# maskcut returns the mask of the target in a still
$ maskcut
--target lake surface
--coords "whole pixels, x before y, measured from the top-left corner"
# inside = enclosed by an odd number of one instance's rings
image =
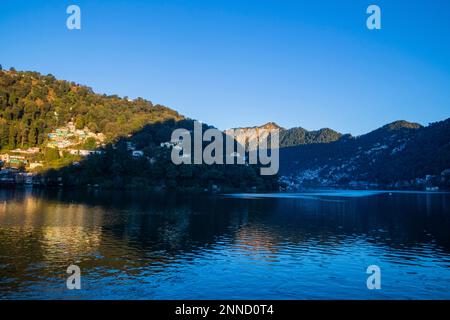
[[[336,192],[331,191],[290,194],[190,196],[176,195],[93,191],[89,192],[0,190],[0,299],[7,299],[325,299],[450,299],[450,195],[442,193]],[[77,264],[81,270],[81,290],[66,289],[67,266]],[[369,290],[366,285],[368,265],[378,265],[381,270],[381,290]]]

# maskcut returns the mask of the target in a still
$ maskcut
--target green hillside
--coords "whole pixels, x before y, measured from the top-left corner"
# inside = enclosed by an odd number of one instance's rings
[[[42,75],[36,72],[19,72],[11,69],[10,71],[0,71],[0,150],[41,146],[45,143],[48,134],[53,130],[73,120],[77,129],[87,128],[94,133],[104,132],[108,142],[138,130],[147,124],[170,119],[178,120],[182,118],[177,112],[161,105],[154,105],[149,101],[139,98],[131,101],[114,95],[110,96],[97,94],[93,92],[91,88],[66,81],[58,80],[53,75]]]

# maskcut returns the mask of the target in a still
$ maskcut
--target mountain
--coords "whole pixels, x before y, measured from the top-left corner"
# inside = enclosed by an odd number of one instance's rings
[[[309,186],[328,186],[369,188],[415,188],[419,189],[437,187],[448,189],[450,185],[450,118],[444,121],[433,123],[424,128],[420,124],[403,121],[396,121],[359,137],[343,136],[338,140],[327,144],[312,144],[280,149],[280,170],[281,180],[290,188],[294,189]]]
[[[19,72],[12,69],[8,71],[0,71],[0,168],[0,181],[16,181],[16,177],[2,177],[16,171],[19,176],[25,170],[34,174],[40,184],[74,186],[97,185],[110,188],[151,188],[229,190],[249,190],[272,191],[278,189],[277,176],[259,176],[259,167],[254,165],[174,165],[170,160],[170,149],[167,144],[174,129],[180,128],[193,129],[193,121],[162,105],[155,105],[150,101],[139,98],[133,100],[112,95],[98,94],[88,87],[34,72]],[[289,189],[313,186],[368,188],[395,188],[418,189],[439,187],[450,190],[450,119],[424,126],[406,121],[396,121],[364,135],[355,137],[326,128],[311,132],[300,127],[286,129],[272,122],[256,127],[240,128],[236,141],[247,144],[265,129],[280,129],[280,181]]]
[[[132,100],[114,95],[102,95],[94,93],[91,88],[63,80],[58,80],[52,75],[42,75],[36,72],[18,72],[13,69],[9,71],[0,71],[0,150],[11,150],[17,148],[25,148],[43,145],[51,132],[60,127],[65,126],[68,122],[73,121],[77,129],[81,130],[85,128],[94,133],[103,133],[106,137],[106,142],[113,141],[119,137],[135,132],[147,124],[170,119],[179,120],[184,118],[175,111],[162,105],[154,105],[149,101],[139,98]]]
[[[286,129],[273,122],[270,122],[260,126],[236,128],[225,130],[225,134],[230,134],[234,131],[236,138],[236,140],[242,144],[249,145],[251,141],[255,140],[259,137],[264,139],[267,134],[261,134],[261,131],[277,129],[279,130],[279,139],[280,148],[291,147],[300,145],[320,143],[327,143],[335,141],[341,138],[342,134],[328,128],[324,128],[316,131],[309,131],[301,127]]]
[[[269,130],[285,130],[272,121],[261,126],[247,127],[234,128],[230,129],[224,131],[225,135],[232,136],[240,145],[245,146],[246,150],[251,150],[253,146],[257,146],[259,141],[267,139],[269,135]]]
[[[342,136],[342,134],[328,128],[324,128],[319,130],[309,131],[300,127],[280,131],[280,147],[290,147],[300,145],[320,143],[327,143],[339,140]]]
[[[51,75],[42,75],[36,72],[19,72],[13,69],[0,72],[0,184],[16,185],[25,183],[25,171],[32,174],[30,184],[45,186],[83,187],[90,186],[121,189],[125,188],[186,190],[243,191],[269,191],[278,190],[277,176],[259,176],[260,167],[256,165],[175,165],[171,160],[171,150],[173,146],[170,142],[173,130],[181,128],[192,130],[194,122],[171,109],[140,98],[133,100],[112,95],[97,94],[89,87],[58,79]],[[210,126],[204,124],[204,130]]]

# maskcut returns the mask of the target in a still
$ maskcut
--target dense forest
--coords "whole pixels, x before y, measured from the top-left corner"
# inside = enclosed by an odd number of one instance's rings
[[[312,144],[321,143],[327,143],[339,140],[343,135],[329,128],[325,128],[318,130],[309,131],[300,127],[296,128],[286,129],[288,130],[282,129],[280,132],[280,147],[290,147],[300,145]]]
[[[436,186],[446,189],[450,189],[450,143],[450,119],[447,120],[433,123],[426,127],[417,124],[404,121],[397,121],[364,135],[357,137],[345,135],[338,140],[327,144],[311,144],[282,149],[280,155],[280,174],[285,176],[285,180],[295,185],[372,187],[421,188],[428,186]]]
[[[171,109],[140,98],[133,100],[112,95],[96,94],[91,88],[34,72],[3,71],[0,66],[0,152],[5,153],[14,153],[14,149],[40,147],[40,154],[34,156],[33,161],[43,163],[43,168],[37,177],[44,185],[95,186],[110,188],[162,188],[204,190],[278,190],[278,176],[260,176],[258,165],[174,165],[170,158],[171,149],[160,144],[170,141],[172,130],[179,128],[193,129],[193,120],[184,117]],[[267,128],[280,128],[280,173],[282,184],[294,187],[314,186],[420,188],[431,186],[450,189],[450,119],[424,126],[399,120],[362,136],[343,135],[327,128],[311,132],[301,128],[284,129],[273,123],[258,127],[242,129]],[[71,122],[76,129],[82,129],[91,134],[103,134],[105,139],[101,144],[93,138],[87,138],[78,148],[100,151],[86,157],[70,154],[70,150],[47,147],[50,132]],[[133,155],[133,150],[139,150],[139,156]]]
[[[236,190],[252,190],[257,191],[278,190],[277,176],[261,176],[258,165],[191,165],[187,164],[173,165],[171,158],[171,148],[161,147],[160,143],[170,141],[171,134],[174,129],[181,128],[192,130],[194,121],[186,119],[179,121],[170,120],[163,122],[159,122],[146,126],[130,137],[120,139],[115,145],[110,144],[103,148],[101,153],[92,155],[88,157],[78,165],[67,166],[58,171],[50,170],[45,176],[48,184],[57,184],[61,182],[67,186],[97,185],[109,188],[126,188],[186,189],[195,191],[206,190],[226,192]],[[133,157],[129,150],[130,145],[143,151],[145,156],[141,157]],[[210,127],[204,124],[204,130]]]
[[[260,176],[259,166],[245,165],[174,165],[170,157],[171,149],[160,144],[170,141],[172,131],[177,128],[193,129],[193,121],[164,106],[154,105],[149,101],[139,98],[132,100],[115,96],[95,94],[91,88],[70,82],[58,80],[53,75],[42,75],[36,72],[19,72],[12,69],[8,71],[0,71],[0,149],[4,152],[18,148],[40,147],[44,154],[36,156],[45,162],[46,166],[35,179],[42,185],[67,186],[91,186],[109,188],[142,188],[208,190],[224,191],[229,190],[278,190],[277,176]],[[92,151],[95,147],[97,152],[81,159],[64,151],[45,147],[49,133],[71,121],[77,129],[87,128],[90,132],[105,134],[106,142],[96,148],[94,141],[87,139],[82,147]],[[134,156],[132,150],[138,150],[143,155]]]
[[[109,141],[136,131],[149,123],[171,119],[178,120],[182,118],[177,112],[161,105],[154,105],[149,101],[139,98],[131,100],[113,95],[105,95],[95,94],[91,88],[66,81],[58,80],[53,75],[42,75],[36,72],[18,72],[13,69],[9,71],[0,71],[0,150],[41,146],[50,131],[73,120],[77,128],[81,129],[87,127],[93,132],[103,132]]]

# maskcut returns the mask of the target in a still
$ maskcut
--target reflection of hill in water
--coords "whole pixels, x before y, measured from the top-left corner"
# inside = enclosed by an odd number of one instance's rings
[[[346,246],[369,244],[382,250],[402,250],[409,260],[420,259],[422,255],[433,254],[432,247],[450,253],[449,228],[450,224],[448,215],[450,202],[448,195],[434,195],[402,194],[394,196],[384,195],[346,199],[342,198],[334,202],[305,199],[235,199],[199,195],[191,196],[160,194],[152,195],[136,193],[97,192],[42,192],[0,191],[0,254],[3,266],[8,265],[1,273],[12,274],[23,273],[42,264],[48,265],[41,270],[47,275],[59,274],[64,277],[65,268],[72,263],[80,263],[90,271],[107,266],[113,270],[133,274],[145,267],[149,273],[159,272],[170,266],[176,266],[179,262],[207,256],[208,252],[226,252],[232,256],[243,256],[257,260],[278,261],[286,256],[307,256],[319,251],[325,254],[337,254]]]
[[[82,227],[86,230],[100,230],[103,235],[129,239],[130,245],[142,248],[149,246],[154,248],[162,247],[169,251],[185,250],[214,243],[216,238],[226,235],[238,238],[244,232],[255,230],[254,234],[264,231],[268,240],[300,242],[307,238],[324,239],[332,233],[334,241],[349,235],[364,236],[390,246],[419,243],[427,240],[427,234],[433,234],[435,240],[448,241],[446,233],[442,228],[448,226],[449,218],[443,213],[448,212],[450,201],[448,195],[400,194],[394,197],[384,193],[376,197],[336,198],[333,202],[304,199],[274,199],[244,200],[205,196],[187,196],[172,194],[159,194],[103,192],[34,192],[26,194],[16,193],[16,201],[5,202],[0,199],[0,216],[2,225],[11,224],[25,228],[41,226],[50,227]]]
[[[213,282],[219,288],[233,292],[227,285],[230,280],[236,285],[252,277],[279,287],[300,285],[298,272],[306,272],[302,281],[330,271],[335,277],[360,268],[373,260],[416,268],[433,266],[439,269],[450,261],[450,244],[448,231],[450,226],[449,208],[450,200],[448,195],[399,194],[352,198],[335,197],[334,201],[287,198],[244,199],[205,195],[156,194],[116,192],[79,192],[2,190],[0,197],[0,294],[15,292],[40,292],[29,287],[37,284],[63,294],[67,266],[73,263],[80,265],[94,294],[115,296],[107,290],[99,289],[114,283],[116,290],[128,290],[127,284],[147,283],[150,296],[154,295],[157,287],[170,291],[174,285],[180,290],[195,291],[195,285],[201,278],[203,291]],[[184,280],[194,286],[190,289],[183,287]],[[342,268],[334,264],[336,260],[344,264]],[[289,287],[294,292],[300,288]],[[41,289],[53,296],[47,289]]]

